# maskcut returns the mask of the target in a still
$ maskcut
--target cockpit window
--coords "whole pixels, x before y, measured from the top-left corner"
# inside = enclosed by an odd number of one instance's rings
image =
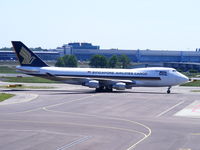
[[[159,71],[159,75],[163,76],[167,76],[167,72],[165,71]]]
[[[176,70],[172,70],[172,72],[176,72]]]

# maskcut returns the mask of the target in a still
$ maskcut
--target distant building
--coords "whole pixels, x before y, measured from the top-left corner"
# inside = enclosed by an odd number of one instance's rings
[[[163,66],[172,67],[178,69],[187,70],[192,69],[196,69],[200,71],[200,48],[195,49],[197,50],[191,51],[180,51],[172,50],[174,51],[166,50],[148,50],[150,49],[144,50],[130,50],[108,49],[100,49],[100,46],[95,46],[90,43],[67,43],[69,44],[65,44],[61,47],[56,48],[58,49],[53,49],[46,51],[33,51],[40,57],[44,60],[47,61],[55,61],[60,57],[67,54],[72,54],[76,56],[79,61],[88,61],[92,56],[97,54],[107,56],[105,57],[110,57],[113,55],[127,55],[133,63],[134,62],[141,64],[140,67],[157,66]],[[16,57],[13,51],[8,50],[4,51],[0,50],[0,61],[5,60],[16,60]]]
[[[100,46],[94,46],[90,43],[68,43],[69,47],[70,45],[72,49],[89,49],[96,50],[100,49]]]
[[[41,51],[34,51],[34,53],[35,53],[42,59],[46,61],[55,61],[60,57],[60,53],[58,52]],[[8,61],[13,60],[13,61],[17,60],[16,55],[13,51],[0,51],[0,61],[6,61],[4,60]]]
[[[95,46],[90,43],[79,43],[75,42],[77,43],[72,43],[64,44],[62,48],[63,48],[63,53],[60,55],[64,55],[69,54],[73,55],[74,50],[99,50],[100,48],[100,46]]]
[[[112,50],[104,49],[94,50],[86,49],[82,50],[78,49],[73,49],[73,54],[80,60],[86,60],[90,59],[92,55],[98,54],[103,55],[107,57],[111,57],[113,55],[126,55],[134,62],[176,62],[189,62],[200,63],[200,51],[179,51],[155,50]]]

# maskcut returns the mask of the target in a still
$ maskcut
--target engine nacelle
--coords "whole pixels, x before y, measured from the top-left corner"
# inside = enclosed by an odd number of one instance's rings
[[[125,90],[126,88],[126,84],[122,82],[117,82],[119,83],[115,83],[112,87],[115,89],[120,90]]]
[[[90,88],[99,88],[99,81],[95,80],[91,80],[87,82],[84,84],[84,86],[88,86]]]

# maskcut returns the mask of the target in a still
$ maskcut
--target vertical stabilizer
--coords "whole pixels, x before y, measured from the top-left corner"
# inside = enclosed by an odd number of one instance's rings
[[[13,47],[18,59],[21,66],[27,66],[38,67],[42,67],[49,66],[43,61],[35,54],[27,47],[21,42],[19,41],[12,41],[12,43]]]

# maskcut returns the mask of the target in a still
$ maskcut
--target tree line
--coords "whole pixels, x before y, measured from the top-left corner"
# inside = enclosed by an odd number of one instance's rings
[[[102,55],[93,55],[89,61],[89,66],[95,68],[129,68],[131,62],[128,56],[124,55],[113,55],[112,57],[108,58]],[[78,62],[76,57],[73,55],[66,55],[64,56],[59,58],[56,63],[55,66],[60,67],[76,67],[78,66]]]

